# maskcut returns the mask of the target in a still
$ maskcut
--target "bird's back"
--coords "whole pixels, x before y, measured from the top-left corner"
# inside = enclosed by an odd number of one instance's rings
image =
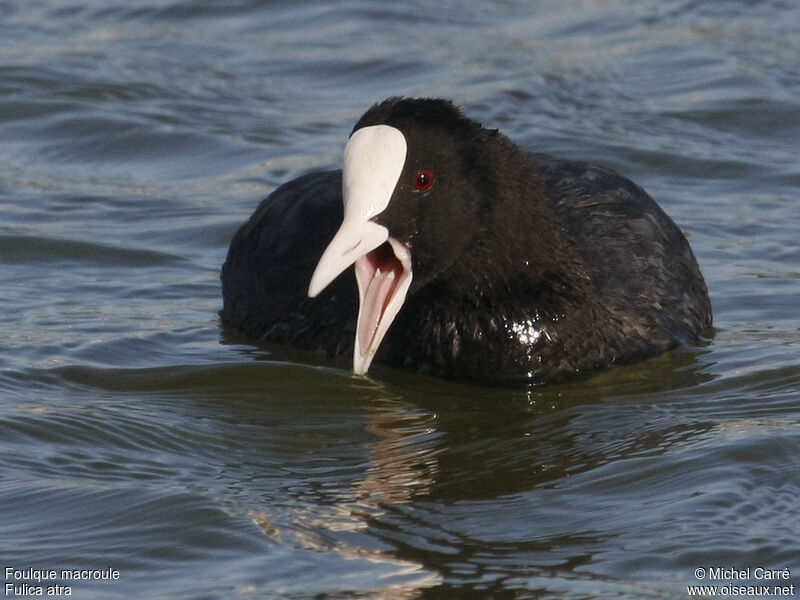
[[[352,277],[341,277],[316,299],[308,298],[307,291],[310,279],[318,260],[342,220],[341,170],[310,173],[280,186],[262,202],[247,222],[242,225],[233,238],[221,274],[223,301],[222,317],[224,322],[257,339],[263,339],[313,350],[322,350],[332,356],[352,352],[354,325],[358,307],[357,291]]]
[[[653,353],[693,340],[711,323],[711,308],[705,283],[696,260],[684,235],[673,221],[643,189],[614,171],[587,163],[559,160],[543,155],[534,155],[535,162],[545,181],[548,194],[555,206],[561,224],[575,241],[585,261],[597,295],[617,320],[612,329],[624,341],[632,358],[651,347]]]

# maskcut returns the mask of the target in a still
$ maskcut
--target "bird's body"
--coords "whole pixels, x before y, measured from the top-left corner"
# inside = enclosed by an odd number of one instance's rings
[[[634,362],[695,339],[711,322],[711,308],[704,281],[688,243],[676,225],[640,187],[606,168],[526,153],[496,131],[484,129],[444,101],[392,99],[372,108],[355,127],[345,173],[345,207],[343,211],[342,171],[312,173],[283,185],[267,198],[234,237],[222,274],[225,321],[251,336],[324,351],[332,356],[355,352],[355,371],[365,371],[371,360],[453,378],[508,384],[549,382],[616,364]],[[386,146],[390,155],[403,145],[402,165],[388,175],[387,199],[375,201],[380,193],[370,189],[368,203],[347,199],[360,194],[362,154],[370,157]],[[361,244],[348,231],[371,226],[362,250],[343,260],[342,256]],[[354,260],[360,277],[361,295],[352,275],[334,276]],[[313,273],[315,299],[305,295]]]

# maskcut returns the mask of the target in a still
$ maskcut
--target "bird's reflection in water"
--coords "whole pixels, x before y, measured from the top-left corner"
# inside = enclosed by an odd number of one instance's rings
[[[585,381],[522,389],[478,388],[385,370],[381,372],[382,382],[363,377],[349,378],[344,395],[340,380],[331,389],[342,396],[304,407],[291,421],[317,442],[288,457],[301,462],[290,471],[297,476],[282,491],[288,502],[254,518],[265,533],[278,543],[352,560],[366,560],[371,570],[387,573],[399,598],[418,596],[420,589],[440,584],[455,570],[472,567],[476,558],[464,559],[463,547],[482,547],[488,568],[505,568],[491,563],[511,550],[534,561],[518,567],[524,573],[548,571],[550,549],[559,548],[559,569],[583,558],[593,544],[603,543],[599,536],[571,537],[569,519],[554,519],[553,515],[594,514],[594,486],[604,486],[603,477],[595,484],[589,474],[600,467],[633,458],[663,454],[674,445],[708,431],[708,423],[684,424],[668,403],[674,389],[707,379],[697,353],[670,353],[638,365],[605,372]],[[562,514],[559,497],[565,485],[575,485],[582,477],[591,483],[586,497],[577,494],[576,506]],[[518,527],[496,531],[493,526],[511,511],[525,516]]]
[[[249,512],[250,518],[270,539],[280,545],[290,544],[315,552],[334,553],[346,559],[363,559],[369,561],[372,571],[385,570],[388,587],[381,590],[381,597],[396,599],[415,597],[421,589],[441,583],[441,576],[413,559],[401,558],[371,530],[375,523],[384,521],[393,507],[410,504],[415,497],[427,495],[435,483],[438,471],[438,455],[442,450],[442,436],[436,427],[438,416],[435,412],[419,408],[386,391],[383,385],[368,378],[354,378],[351,385],[361,394],[367,392],[370,399],[364,406],[363,431],[368,435],[360,450],[364,457],[354,465],[348,465],[349,477],[345,486],[340,472],[320,484],[331,489],[318,491],[314,502],[290,500],[287,507],[273,507]]]

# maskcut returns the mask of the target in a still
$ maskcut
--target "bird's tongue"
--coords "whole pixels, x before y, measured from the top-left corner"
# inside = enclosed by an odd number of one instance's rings
[[[397,286],[397,281],[403,269],[401,263],[397,260],[388,244],[384,244],[369,253],[363,259],[359,259],[367,264],[355,266],[358,270],[362,270],[365,284],[365,290],[359,317],[358,330],[358,340],[359,350],[362,355],[366,355],[370,346],[373,342],[388,302],[392,298]]]
[[[356,261],[355,268],[360,294],[360,304],[356,335],[355,364],[354,371],[362,373],[366,371],[387,330],[403,303],[411,278],[410,256],[406,247],[395,240],[390,240],[370,252]]]

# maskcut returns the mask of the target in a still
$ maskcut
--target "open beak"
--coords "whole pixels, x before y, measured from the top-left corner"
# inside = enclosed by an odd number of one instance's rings
[[[389,236],[386,228],[371,221],[356,222],[345,220],[322,256],[313,274],[308,291],[310,297],[314,297],[344,270],[354,263],[359,295],[359,307],[354,348],[353,371],[357,374],[365,374],[390,326],[403,304],[412,279],[411,257],[408,247]]]
[[[310,281],[308,296],[315,297],[349,266],[354,264],[359,292],[359,307],[354,348],[353,371],[360,375],[366,373],[384,337],[403,304],[412,279],[411,255],[408,246],[389,236],[388,229],[370,219],[385,209],[388,204],[403,167],[406,151],[405,138],[398,129],[384,125],[361,128],[353,133],[345,149],[343,173],[344,220],[320,259]]]

